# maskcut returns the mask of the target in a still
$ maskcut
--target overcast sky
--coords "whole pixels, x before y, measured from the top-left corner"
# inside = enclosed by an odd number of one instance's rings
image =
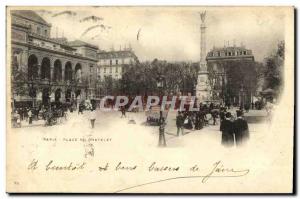
[[[207,10],[206,21],[207,30],[206,35],[207,52],[214,46],[219,47],[224,46],[224,40],[232,45],[235,40],[237,46],[242,42],[248,48],[252,50],[256,60],[260,61],[272,51],[280,40],[284,40],[285,21],[287,17],[285,9],[266,7],[260,8],[218,7],[211,7],[207,8],[199,7],[113,7],[61,7],[56,9],[50,8],[39,12],[46,20],[52,24],[52,37],[56,37],[56,26],[58,30],[58,36],[61,37],[63,33],[69,40],[78,39],[97,45],[100,49],[107,50],[113,47],[115,50],[119,50],[120,46],[131,45],[140,60],[152,60],[155,58],[171,61],[199,61],[200,47],[200,18],[198,12]],[[104,20],[79,22],[81,19],[92,15],[102,18]],[[97,27],[84,34],[83,33],[90,27],[103,24],[105,28]],[[72,15],[70,13],[52,16],[67,10],[76,13]],[[139,40],[137,40],[137,34],[140,29]]]

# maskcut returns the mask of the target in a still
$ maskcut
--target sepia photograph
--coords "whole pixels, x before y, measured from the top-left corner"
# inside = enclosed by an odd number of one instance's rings
[[[247,193],[293,193],[294,123],[294,7],[266,6],[262,7],[208,6],[7,6],[6,11],[6,159],[6,192],[11,193],[160,193],[236,194]]]

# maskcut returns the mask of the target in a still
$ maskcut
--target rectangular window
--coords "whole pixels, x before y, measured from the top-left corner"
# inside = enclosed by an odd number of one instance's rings
[[[112,65],[112,60],[110,60],[110,65]]]
[[[116,65],[118,65],[118,60],[116,60]]]
[[[40,31],[40,27],[37,27],[37,34],[38,34],[42,33]]]
[[[45,36],[47,36],[47,30],[44,30]]]
[[[118,73],[118,67],[116,67],[115,72]]]
[[[106,67],[104,67],[104,73],[106,73]]]
[[[244,55],[246,55],[246,51],[244,51]]]
[[[218,56],[220,56],[220,52],[218,51],[217,55],[218,53]]]

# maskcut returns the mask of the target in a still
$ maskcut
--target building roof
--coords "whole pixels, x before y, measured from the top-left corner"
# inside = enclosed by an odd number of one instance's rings
[[[69,45],[73,47],[77,47],[86,46],[91,48],[98,49],[98,47],[94,45],[88,43],[80,40],[76,40],[68,42]]]
[[[222,60],[249,60],[254,61],[254,55],[252,54],[252,50],[247,49],[243,46],[226,46],[219,48],[215,48],[215,47],[208,52],[206,58],[207,61]]]
[[[228,47],[215,48],[215,47],[211,50],[210,51],[210,52],[221,51],[238,51],[249,50],[247,49],[243,46],[226,46]]]
[[[33,21],[47,26],[52,26],[48,23],[40,16],[35,12],[31,10],[12,10],[11,13],[13,15]]]
[[[98,52],[98,56],[100,59],[117,58],[125,58],[132,57],[136,59],[137,58],[133,51],[131,50],[122,50],[118,51],[108,51],[110,52],[102,51]]]

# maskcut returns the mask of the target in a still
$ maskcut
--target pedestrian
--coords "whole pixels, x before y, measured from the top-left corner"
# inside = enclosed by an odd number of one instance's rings
[[[245,112],[248,113],[250,108],[250,104],[246,104],[245,107]]]
[[[122,106],[121,109],[121,118],[125,117],[126,119],[126,110],[125,106]]]
[[[212,101],[209,106],[209,112],[210,112],[214,109],[214,105]]]
[[[202,128],[201,125],[201,119],[200,112],[199,110],[196,114],[195,121],[195,128],[196,130],[200,130]]]
[[[248,124],[246,120],[242,117],[243,115],[242,111],[238,110],[236,111],[237,115],[237,119],[234,122],[234,131],[236,143],[237,146],[239,146],[247,142],[249,138],[249,133]]]
[[[254,102],[251,102],[252,111],[253,110],[254,110],[255,105]]]
[[[193,126],[191,117],[187,111],[184,117],[184,128],[191,130],[193,129]]]
[[[219,112],[220,118],[220,124],[225,118],[225,116],[226,108],[222,107],[221,109],[220,107],[220,114]]]
[[[79,116],[79,114],[83,114],[83,107],[82,103],[79,103],[78,114]]]
[[[28,120],[27,121],[28,118],[28,114],[29,108],[27,111],[27,108],[24,108],[24,118],[27,122]]]
[[[221,140],[222,145],[227,146],[225,147],[230,147],[234,145],[234,125],[232,121],[231,120],[231,113],[229,112],[228,111],[225,115],[225,119],[221,122],[220,129],[220,130],[222,133],[222,142]]]
[[[211,115],[213,119],[213,125],[216,125],[216,119],[218,116],[218,110],[214,109],[211,111]]]
[[[20,108],[19,110],[20,120],[22,121],[24,117],[23,111],[24,112],[23,108]]]
[[[91,108],[90,114],[89,118],[90,116],[91,127],[94,128],[94,126],[96,118],[96,112],[93,108],[92,110]]]
[[[16,109],[13,113],[12,118],[13,118],[12,122],[13,120],[13,127],[21,127],[20,115]]]
[[[32,124],[32,117],[33,115],[31,110],[29,109],[28,113],[29,123],[30,124]]]
[[[179,136],[180,132],[180,130],[182,135],[184,134],[183,129],[184,122],[184,118],[181,112],[178,112],[178,114],[176,118],[177,133],[177,136]]]

